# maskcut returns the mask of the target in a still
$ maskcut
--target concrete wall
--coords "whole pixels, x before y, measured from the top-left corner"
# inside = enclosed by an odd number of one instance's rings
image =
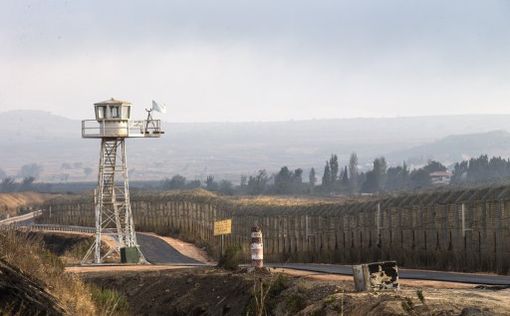
[[[248,261],[249,255],[250,229],[255,222],[263,228],[265,261],[313,262],[334,263],[356,263],[386,260],[396,260],[400,266],[463,271],[491,271],[505,274],[509,272],[510,262],[510,188],[500,187],[480,190],[457,191],[403,196],[375,201],[348,204],[304,202],[275,205],[225,199],[204,192],[184,193],[141,194],[132,196],[132,206],[137,230],[177,235],[207,246],[211,252],[218,253],[219,238],[212,235],[213,221],[226,218],[233,218],[232,234],[225,237],[226,245],[241,245]],[[48,202],[40,222],[91,226],[95,223],[91,196],[72,199],[58,199]]]

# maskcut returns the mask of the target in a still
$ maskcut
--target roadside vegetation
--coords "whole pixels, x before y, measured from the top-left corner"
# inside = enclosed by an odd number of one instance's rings
[[[239,268],[239,264],[242,263],[242,256],[243,256],[241,247],[238,245],[233,245],[228,247],[227,247],[224,252],[225,253],[220,256],[220,258],[218,262],[218,266],[227,270],[231,270],[233,271],[238,269]]]
[[[111,290],[105,290],[86,284],[76,275],[64,272],[64,263],[59,257],[46,248],[41,236],[22,233],[12,230],[5,230],[0,232],[0,261],[2,268],[16,274],[10,279],[6,280],[8,273],[0,273],[0,292],[7,295],[0,295],[0,315],[21,315],[38,313],[42,314],[89,315],[122,315],[127,314],[127,304],[124,298],[116,292]],[[19,281],[26,280],[25,284]],[[37,307],[41,310],[33,310]],[[34,299],[39,299],[35,303]]]
[[[349,160],[342,163],[335,153],[325,160],[324,167],[300,168],[293,169],[283,165],[278,172],[262,169],[251,175],[241,175],[238,183],[223,179],[217,179],[212,174],[200,179],[188,179],[178,174],[160,181],[133,181],[132,187],[140,190],[187,190],[201,188],[226,195],[246,196],[253,195],[290,195],[313,196],[351,195],[387,193],[428,190],[439,186],[450,189],[481,186],[510,184],[510,159],[485,155],[446,165],[438,161],[429,160],[425,165],[409,165],[405,162],[388,162],[385,157],[379,157],[373,160],[372,165],[360,165],[357,153],[351,153]],[[0,169],[0,192],[80,192],[95,188],[95,182],[69,182],[64,178],[58,183],[46,183],[36,182],[43,167],[36,164],[23,165],[17,175],[9,175]],[[447,179],[438,183],[434,181],[431,174],[446,173]],[[63,163],[62,170],[77,169],[84,167],[80,164]],[[84,172],[89,175],[94,171],[87,167]],[[0,204],[0,214],[4,207]]]

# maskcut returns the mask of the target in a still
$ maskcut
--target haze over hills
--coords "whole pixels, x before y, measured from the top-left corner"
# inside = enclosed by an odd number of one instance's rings
[[[128,144],[128,161],[133,179],[158,179],[178,173],[192,179],[197,178],[201,179],[208,175],[238,181],[241,174],[252,174],[261,169],[276,171],[283,165],[293,168],[307,169],[314,167],[321,173],[325,161],[332,152],[338,154],[341,164],[346,162],[350,153],[354,151],[358,153],[362,167],[368,167],[374,157],[384,155],[392,165],[406,160],[412,165],[420,165],[431,159],[437,159],[447,164],[484,153],[495,155],[510,156],[510,135],[507,128],[510,115],[462,115],[419,117],[339,119],[271,122],[163,123],[166,133],[161,139],[143,140],[130,140]],[[98,157],[99,141],[80,139],[81,122],[41,111],[11,111],[0,113],[0,168],[14,176],[22,165],[35,162],[43,166],[41,181],[75,181],[94,180]],[[82,170],[88,166],[95,171],[86,177]],[[61,168],[64,163],[72,168]]]

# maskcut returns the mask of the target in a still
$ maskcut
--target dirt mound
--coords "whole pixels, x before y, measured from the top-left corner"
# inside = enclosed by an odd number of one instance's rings
[[[354,292],[352,280],[334,281],[316,281],[300,277],[291,277],[284,274],[250,273],[231,273],[217,269],[199,269],[153,271],[147,272],[132,272],[120,271],[82,274],[86,281],[105,288],[112,288],[122,293],[129,303],[132,313],[138,315],[257,315],[260,311],[264,315],[421,315],[473,315],[472,311],[480,311],[479,315],[510,315],[510,308],[508,302],[510,291],[506,289],[496,291],[471,288],[458,289],[450,288],[425,288],[407,287],[399,291],[386,291],[366,293]]]
[[[114,273],[96,274],[91,277],[84,274],[83,278],[101,288],[112,288],[124,294],[129,302],[131,314],[139,315],[239,315],[239,311],[244,311],[250,300],[252,284],[244,276],[231,274],[224,272],[210,272],[206,270],[196,271],[187,270],[175,272],[163,271]]]
[[[58,256],[63,256],[72,252],[77,248],[83,248],[82,245],[85,244],[85,248],[90,245],[92,241],[92,237],[77,234],[61,233],[53,232],[49,233],[41,232],[27,232],[28,238],[40,239],[43,243],[46,249],[48,249],[52,253]]]
[[[0,259],[0,314],[9,314],[14,311],[22,315],[62,315],[65,313],[55,297],[48,293],[40,283],[32,279],[19,270]]]

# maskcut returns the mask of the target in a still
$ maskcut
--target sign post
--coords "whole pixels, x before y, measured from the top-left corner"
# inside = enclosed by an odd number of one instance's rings
[[[226,220],[215,221],[214,224],[213,235],[216,236],[221,236],[220,247],[220,255],[224,255],[224,235],[231,234],[232,219],[224,219]]]

